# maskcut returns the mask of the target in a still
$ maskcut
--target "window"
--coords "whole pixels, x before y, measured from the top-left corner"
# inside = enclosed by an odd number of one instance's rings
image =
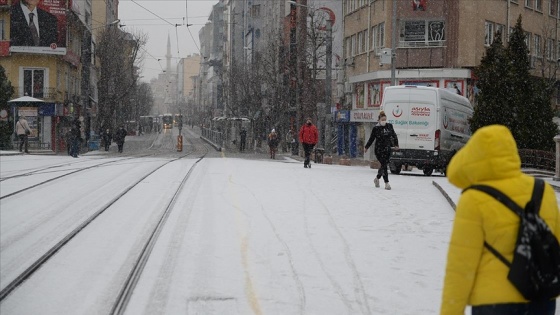
[[[251,8],[251,16],[254,17],[260,17],[261,13],[261,6],[259,5],[253,5]]]
[[[556,17],[558,13],[558,0],[551,0],[550,3],[549,14]]]
[[[23,74],[23,79],[24,95],[37,98],[43,98],[44,96],[45,71],[42,69],[24,69]]]
[[[359,54],[365,52],[365,32],[358,32],[357,37],[357,53]]]
[[[532,8],[533,0],[525,0],[525,7]]]
[[[436,46],[443,46],[445,39],[445,22],[438,20],[410,20],[401,22],[400,46],[405,47],[413,47]]]
[[[351,44],[352,46],[351,37],[347,37],[346,40],[346,57],[351,57],[352,55],[352,51]]]
[[[542,57],[542,49],[541,36],[539,35],[534,35],[534,55],[539,58]]]
[[[484,44],[485,46],[489,46],[493,43],[495,31],[494,33],[494,24],[493,22],[485,21],[485,39]]]
[[[528,32],[525,32],[525,42],[527,47],[530,53],[531,49],[531,41],[532,43],[531,38],[532,34]]]
[[[554,60],[555,52],[555,43],[553,39],[548,39],[547,42],[547,47],[546,51],[547,59],[550,60]]]
[[[542,0],[535,0],[534,5],[535,3],[535,10],[540,11],[542,11]]]
[[[371,42],[370,46],[371,50],[378,50],[382,48],[384,48],[384,34],[385,36],[384,27],[384,23],[379,23],[381,24],[376,25],[371,28]]]
[[[507,42],[505,41],[507,35],[505,31],[506,31],[506,29],[505,25],[500,24],[496,24],[496,35],[499,31],[500,35],[500,37],[503,43]]]
[[[355,56],[356,54],[356,35],[352,35],[351,38],[351,55],[349,56]]]
[[[5,23],[3,19],[0,19],[0,40],[4,40],[6,39],[5,34]]]

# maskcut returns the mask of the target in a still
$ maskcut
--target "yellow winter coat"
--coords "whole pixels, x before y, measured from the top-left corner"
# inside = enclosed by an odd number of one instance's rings
[[[480,191],[468,190],[459,198],[448,252],[441,310],[442,315],[463,315],[466,305],[479,305],[504,303],[527,302],[511,283],[507,279],[508,268],[482,245],[485,240],[507,259],[512,260],[519,224],[519,217],[492,197]],[[523,208],[531,198],[534,178],[521,172],[521,164],[514,138],[506,127],[499,125],[492,125],[477,130],[468,142],[452,159],[447,170],[447,175],[450,182],[461,190],[473,184],[482,184],[489,185],[502,191]],[[560,239],[560,216],[554,190],[546,184],[540,214],[557,238]]]

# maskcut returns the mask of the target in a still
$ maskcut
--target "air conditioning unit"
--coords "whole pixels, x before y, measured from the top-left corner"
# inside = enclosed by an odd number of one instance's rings
[[[349,82],[345,82],[344,87],[344,92],[347,94],[352,94],[353,92],[353,85],[350,83]]]

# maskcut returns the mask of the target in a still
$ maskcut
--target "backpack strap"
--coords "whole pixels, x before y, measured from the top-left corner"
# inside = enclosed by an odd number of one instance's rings
[[[463,190],[462,193],[469,189],[474,189],[485,193],[493,197],[519,216],[519,217],[523,217],[524,210],[510,198],[499,190],[487,185],[472,185]],[[536,213],[538,213],[541,205],[545,185],[543,180],[537,178],[536,177],[531,199],[527,205],[526,209],[531,209]],[[502,262],[507,266],[511,268],[511,263],[493,247],[484,240],[484,246]]]
[[[536,214],[538,214],[540,210],[541,205],[544,192],[545,184],[543,180],[541,179],[536,178],[535,180],[533,192],[531,199],[528,204],[527,203],[526,209],[531,211]]]

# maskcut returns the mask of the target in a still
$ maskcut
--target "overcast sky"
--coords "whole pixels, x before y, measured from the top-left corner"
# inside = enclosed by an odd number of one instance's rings
[[[123,30],[133,33],[139,32],[147,34],[148,41],[145,47],[144,60],[141,73],[142,81],[149,82],[150,79],[155,78],[166,66],[166,56],[168,34],[171,44],[172,66],[176,65],[179,58],[183,58],[193,54],[199,54],[200,45],[198,35],[201,28],[206,24],[213,5],[217,4],[219,0],[159,0],[155,1],[145,0],[119,0],[119,16]],[[186,23],[193,25],[187,28]]]

